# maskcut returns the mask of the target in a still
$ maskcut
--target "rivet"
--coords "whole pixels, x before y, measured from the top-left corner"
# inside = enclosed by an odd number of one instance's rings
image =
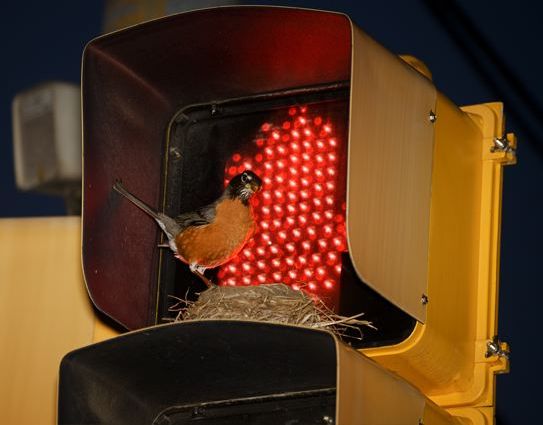
[[[180,159],[181,157],[182,156],[180,151],[179,148],[175,147],[171,147],[169,151],[171,156],[176,160]]]
[[[426,294],[422,294],[421,299],[421,304],[424,305],[428,304],[429,300],[428,296]]]
[[[435,122],[437,119],[437,115],[431,110],[430,109],[429,115],[429,119],[431,123],[435,123]]]

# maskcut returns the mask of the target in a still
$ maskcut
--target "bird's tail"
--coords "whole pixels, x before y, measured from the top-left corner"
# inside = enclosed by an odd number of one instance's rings
[[[114,191],[115,190],[126,198],[139,208],[158,221],[161,221],[161,218],[158,213],[154,210],[148,205],[132,194],[123,186],[121,182],[117,180],[113,186]]]

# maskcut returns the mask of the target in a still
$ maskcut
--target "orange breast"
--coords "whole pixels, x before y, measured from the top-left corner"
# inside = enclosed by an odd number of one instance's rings
[[[220,202],[216,209],[216,217],[212,223],[187,229],[177,236],[176,241],[179,256],[189,264],[193,263],[210,268],[216,267],[226,262],[239,253],[254,231],[254,220],[250,206],[244,205],[241,201],[236,199],[232,200],[228,199]]]

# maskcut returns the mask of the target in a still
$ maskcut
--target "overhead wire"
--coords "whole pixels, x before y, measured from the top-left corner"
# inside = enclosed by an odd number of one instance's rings
[[[455,0],[421,0],[457,46],[482,81],[507,107],[507,113],[517,125],[518,129],[524,134],[526,143],[530,144],[541,159],[543,159],[543,109],[521,78],[516,74],[482,33],[464,10],[459,6]],[[500,32],[505,27],[499,27]]]

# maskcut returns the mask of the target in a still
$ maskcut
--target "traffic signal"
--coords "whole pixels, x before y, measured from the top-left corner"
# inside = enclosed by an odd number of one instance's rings
[[[149,204],[171,215],[193,210],[217,198],[233,174],[249,168],[260,174],[265,184],[254,203],[259,230],[236,259],[213,272],[212,280],[224,285],[248,285],[282,282],[318,295],[337,313],[346,316],[362,312],[378,329],[364,329],[364,339],[352,345],[413,384],[443,407],[493,407],[494,373],[507,370],[506,346],[492,339],[497,334],[496,311],[502,166],[514,162],[515,137],[505,134],[501,103],[458,108],[435,88],[424,65],[412,58],[397,58],[357,28],[345,15],[311,10],[258,7],[230,7],[196,11],[159,19],[97,38],[87,45],[83,60],[83,126],[84,150],[83,217],[83,268],[88,290],[97,308],[130,330],[161,323],[169,318],[169,296],[192,297],[204,287],[170,252],[158,250],[162,235],[154,222],[111,191],[117,178]]]
[[[67,424],[108,423],[137,425],[142,424],[295,424],[354,424],[367,425],[408,424],[459,425],[464,423],[440,409],[413,387],[337,340],[331,333],[302,327],[253,322],[207,321],[188,321],[134,332],[75,351],[67,355],[62,361],[59,388],[60,394],[58,414],[59,425]]]
[[[23,191],[35,191],[64,197],[69,215],[80,214],[81,204],[81,138],[80,86],[74,84],[59,82],[45,82],[17,94],[12,101],[14,166],[16,187]]]

